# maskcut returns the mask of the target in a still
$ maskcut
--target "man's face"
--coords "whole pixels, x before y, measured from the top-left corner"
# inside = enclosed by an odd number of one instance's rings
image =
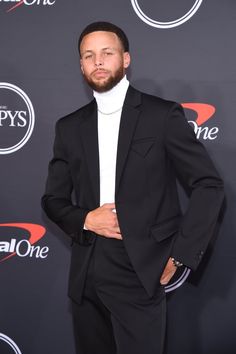
[[[82,72],[87,82],[91,88],[98,92],[105,92],[111,89],[122,79],[125,74],[125,69],[130,65],[130,57],[128,52],[124,52],[122,45],[117,35],[113,32],[97,31],[89,34],[84,37],[81,43],[80,49],[81,57],[80,63]]]

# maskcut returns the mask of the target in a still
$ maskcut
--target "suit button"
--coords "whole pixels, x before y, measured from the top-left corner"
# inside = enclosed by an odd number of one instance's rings
[[[204,253],[203,251],[200,251],[199,256],[200,260],[201,259]]]
[[[197,254],[197,257],[199,260],[203,257],[204,253],[205,252],[201,250],[201,252],[200,250]]]

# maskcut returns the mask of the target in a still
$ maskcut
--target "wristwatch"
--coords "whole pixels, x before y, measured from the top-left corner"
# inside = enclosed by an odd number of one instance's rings
[[[171,259],[173,263],[173,265],[177,268],[184,266],[183,265],[183,263],[179,261],[172,257],[171,258]]]

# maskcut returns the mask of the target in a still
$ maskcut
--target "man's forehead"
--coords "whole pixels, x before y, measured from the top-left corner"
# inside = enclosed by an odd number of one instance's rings
[[[104,46],[110,47],[108,46],[113,46],[113,47],[118,45],[118,46],[122,47],[122,45],[119,38],[116,34],[116,33],[108,31],[94,31],[84,36],[83,40],[82,38],[81,47],[82,47],[93,44],[104,43]],[[107,43],[108,45],[105,44]]]

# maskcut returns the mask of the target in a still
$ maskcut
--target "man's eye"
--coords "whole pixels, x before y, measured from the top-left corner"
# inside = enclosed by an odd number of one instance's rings
[[[84,59],[88,59],[92,58],[92,55],[90,54],[87,55],[86,56],[85,54]]]
[[[114,54],[111,52],[105,52],[104,54],[108,56]]]

